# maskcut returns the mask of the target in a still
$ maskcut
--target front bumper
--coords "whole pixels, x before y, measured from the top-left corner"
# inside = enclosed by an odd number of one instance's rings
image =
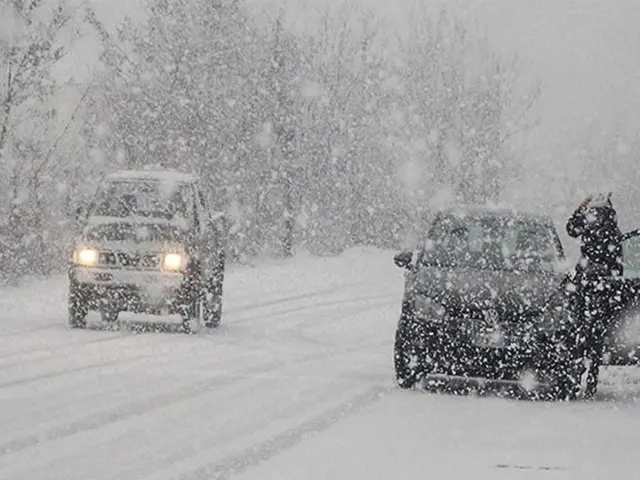
[[[534,372],[531,372],[531,376],[527,374],[529,372],[524,372],[518,379],[504,378],[498,378],[476,377],[465,375],[429,374],[425,375],[424,379],[427,385],[442,382],[449,384],[472,385],[479,385],[485,387],[508,387],[518,389],[532,390],[542,388],[554,388],[554,382],[549,379],[536,377]]]
[[[115,269],[72,265],[69,269],[69,277],[72,293],[76,297],[76,301],[82,302],[91,310],[105,310],[127,311],[136,313],[165,314],[172,314],[179,313],[181,308],[186,305],[191,297],[192,289],[185,275],[181,273],[165,272],[154,270]]]
[[[544,378],[551,377],[562,363],[560,359],[564,354],[561,346],[542,336],[533,336],[525,338],[512,338],[505,346],[489,347],[473,345],[468,336],[427,325],[424,331],[424,351],[426,355],[425,361],[430,375],[434,377],[443,376],[453,379],[482,379],[493,383],[520,384],[524,372],[536,372],[537,381],[544,382]]]

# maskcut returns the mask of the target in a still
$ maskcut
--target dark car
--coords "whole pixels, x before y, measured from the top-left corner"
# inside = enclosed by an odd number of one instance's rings
[[[400,320],[397,327],[394,349],[395,370],[398,383],[402,388],[410,388],[419,382],[438,383],[459,379],[512,385],[539,398],[567,398],[580,382],[581,370],[576,367],[577,353],[572,338],[576,323],[572,300],[571,276],[557,267],[564,262],[563,248],[551,218],[518,212],[465,206],[449,208],[436,213],[430,221],[420,248],[396,255],[394,263],[407,270]],[[640,231],[624,234],[624,278],[610,279],[613,317],[606,319],[605,361],[610,365],[639,365],[640,358]]]
[[[190,331],[195,322],[207,327],[215,327],[220,323],[222,310],[222,292],[225,264],[225,244],[226,228],[223,214],[212,210],[194,175],[164,170],[143,170],[139,171],[121,171],[106,176],[86,213],[80,211],[81,231],[76,239],[69,269],[69,325],[74,328],[85,328],[87,315],[90,310],[100,311],[103,321],[114,322],[122,311],[157,315],[180,314],[186,331]]]
[[[394,353],[396,377],[400,387],[409,388],[421,381],[449,381],[454,379],[488,381],[514,385],[533,392],[563,396],[571,386],[566,374],[572,358],[555,337],[557,327],[542,316],[544,307],[557,295],[563,275],[557,267],[565,259],[562,245],[551,218],[506,210],[464,206],[438,211],[429,223],[427,234],[416,251],[399,253],[395,258],[396,265],[408,269],[400,321],[397,326]]]

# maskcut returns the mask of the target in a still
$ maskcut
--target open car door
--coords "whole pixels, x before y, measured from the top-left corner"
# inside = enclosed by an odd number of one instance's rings
[[[620,285],[619,298],[611,299],[618,305],[617,311],[611,321],[605,348],[605,363],[611,365],[640,365],[640,230],[634,230],[623,235],[624,263],[624,274]]]

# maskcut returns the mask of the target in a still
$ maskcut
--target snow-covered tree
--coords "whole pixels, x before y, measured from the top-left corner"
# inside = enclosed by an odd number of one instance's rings
[[[498,201],[503,183],[510,181],[505,175],[513,170],[517,156],[510,151],[509,139],[530,126],[530,111],[539,95],[537,86],[523,85],[517,58],[503,58],[494,52],[486,40],[473,38],[460,21],[443,11],[436,20],[417,17],[403,43],[404,56],[399,75],[404,81],[407,94],[405,103],[408,143],[419,143],[425,190],[448,190],[451,198],[466,202]]]
[[[103,152],[97,170],[156,164],[198,172],[212,197],[230,213],[233,254],[275,252],[288,257],[297,243],[319,252],[338,252],[352,244],[396,245],[412,200],[428,201],[429,195],[407,196],[401,174],[411,162],[424,177],[416,188],[447,186],[464,201],[495,200],[512,161],[506,145],[510,135],[519,128],[518,107],[526,112],[529,98],[535,99],[535,90],[519,96],[515,85],[519,79],[516,67],[493,53],[486,43],[471,41],[460,22],[448,16],[416,23],[400,49],[389,55],[383,48],[389,40],[373,17],[346,5],[338,14],[327,9],[311,32],[298,33],[289,28],[283,11],[274,17],[253,18],[240,2],[148,0],[146,23],[125,22],[114,36],[107,33],[94,16],[89,19],[103,35],[105,72],[98,82],[99,94],[93,95],[85,134],[94,152]]]
[[[55,74],[55,68],[63,59],[69,47],[69,41],[77,36],[75,11],[62,2],[46,2],[42,0],[0,0],[0,210],[6,221],[2,226],[2,271],[6,276],[15,277],[25,273],[46,273],[51,265],[49,260],[52,255],[65,255],[50,238],[56,237],[56,226],[49,220],[62,218],[51,205],[59,206],[53,200],[57,198],[63,156],[58,150],[76,115],[75,110],[69,119],[61,116],[55,106],[55,100],[64,86]]]
[[[303,109],[305,113],[304,151],[308,158],[304,207],[308,223],[307,242],[313,250],[339,251],[346,246],[356,243],[370,243],[374,237],[386,236],[395,229],[389,224],[390,214],[398,204],[393,197],[394,187],[388,181],[393,178],[393,163],[385,153],[381,140],[388,134],[389,127],[385,113],[388,107],[388,95],[385,89],[388,68],[378,48],[380,28],[373,17],[354,10],[346,4],[338,13],[327,9],[321,16],[315,32],[305,41],[308,63],[303,82]]]

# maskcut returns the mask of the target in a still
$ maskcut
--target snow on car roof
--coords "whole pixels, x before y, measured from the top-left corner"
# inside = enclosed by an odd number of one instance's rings
[[[93,226],[122,223],[123,224],[153,224],[176,225],[182,226],[186,225],[186,220],[179,216],[174,217],[169,219],[160,217],[151,217],[135,215],[131,215],[123,218],[110,216],[94,215],[90,215],[87,219],[87,226]]]
[[[106,175],[104,179],[108,181],[119,180],[123,180],[134,181],[138,180],[143,181],[176,182],[181,183],[189,183],[194,182],[198,179],[194,174],[186,173],[174,170],[121,170]]]
[[[455,204],[437,210],[437,213],[447,213],[456,215],[477,215],[503,217],[522,217],[546,223],[553,223],[551,216],[526,211],[520,209],[501,206],[501,207],[477,204]]]

